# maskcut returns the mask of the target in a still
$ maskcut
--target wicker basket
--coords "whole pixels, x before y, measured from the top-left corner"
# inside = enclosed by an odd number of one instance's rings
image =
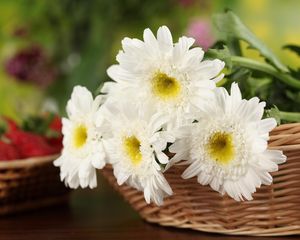
[[[148,205],[145,201],[142,193],[126,185],[118,186],[114,177],[110,166],[105,168],[102,173],[108,180],[112,184],[145,220],[165,226],[172,226],[182,228],[188,228],[202,231],[227,234],[239,235],[272,236],[300,234],[300,123],[294,124],[287,124],[279,126],[272,131],[269,143],[269,149],[276,149],[283,150],[288,158],[287,162],[281,165],[278,172],[273,173],[274,183],[270,186],[263,186],[255,193],[253,201],[237,202],[227,196],[222,196],[207,186],[201,186],[195,179],[183,180],[180,176],[187,166],[174,166],[167,171],[165,175],[173,190],[174,195],[165,199],[164,205],[161,208],[154,205]]]
[[[59,177],[59,169],[53,166],[53,161],[57,156],[50,156],[34,158],[22,160],[17,160],[4,162],[0,162],[0,215],[3,215],[47,206],[60,203],[68,199],[68,191],[60,180]]]

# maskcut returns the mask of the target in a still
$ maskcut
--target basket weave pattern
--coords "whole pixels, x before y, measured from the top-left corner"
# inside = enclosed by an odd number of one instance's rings
[[[53,160],[58,156],[49,156],[45,157],[39,157],[30,159],[0,162],[0,215],[3,215],[46,206],[59,203],[63,201],[67,200],[68,192],[63,183],[60,182],[59,175],[59,170],[53,166]]]
[[[195,178],[184,180],[180,177],[186,166],[177,165],[170,168],[165,174],[167,179],[174,192],[173,196],[166,198],[163,206],[159,207],[152,204],[148,205],[145,201],[142,193],[126,185],[118,186],[112,172],[111,166],[105,168],[102,173],[109,181],[145,220],[165,226],[172,226],[182,228],[188,228],[203,231],[228,234],[266,236],[300,234],[300,123],[293,124],[284,124],[274,129],[271,133],[269,144],[269,149],[274,149],[283,150],[287,158],[287,162],[279,166],[279,171],[272,174],[274,181],[271,186],[263,186],[253,195],[254,201],[237,202],[227,196],[222,196],[207,186],[202,186],[197,182]]]

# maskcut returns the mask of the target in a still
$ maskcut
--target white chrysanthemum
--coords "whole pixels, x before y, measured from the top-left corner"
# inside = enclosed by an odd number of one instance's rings
[[[158,30],[156,39],[149,28],[144,31],[144,41],[137,39],[124,38],[122,42],[123,50],[119,52],[116,58],[119,64],[111,66],[107,71],[109,76],[115,81],[106,83],[102,91],[116,98],[131,99],[137,103],[143,104],[147,102],[154,106],[156,110],[170,114],[172,122],[177,121],[180,125],[186,117],[191,115],[185,113],[192,113],[194,105],[201,107],[211,96],[216,82],[223,78],[223,74],[218,75],[224,66],[224,62],[217,59],[212,61],[210,60],[202,61],[204,54],[203,50],[198,47],[190,49],[194,42],[194,38],[181,37],[177,43],[173,44],[172,36],[169,30],[166,26],[162,26]]]
[[[205,185],[209,184],[213,189],[223,194],[226,193],[237,201],[245,199],[252,200],[252,195],[261,184],[268,185],[272,183],[272,178],[269,172],[277,171],[279,163],[285,162],[286,158],[281,151],[267,149],[267,142],[269,138],[269,133],[276,125],[276,121],[272,118],[267,118],[262,120],[265,104],[255,97],[247,101],[242,99],[240,91],[237,84],[232,84],[230,96],[224,88],[219,88],[215,90],[215,101],[210,103],[201,110],[201,118],[197,119],[198,121],[178,132],[179,140],[170,147],[171,152],[177,153],[171,161],[171,165],[182,159],[188,159],[189,166],[183,173],[183,178],[190,178],[196,176],[199,183]]]
[[[111,129],[112,137],[107,140],[107,149],[109,156],[109,160],[113,167],[115,177],[120,186],[125,182],[129,185],[139,190],[144,192],[144,196],[147,203],[152,201],[158,205],[162,205],[164,196],[172,195],[172,191],[167,181],[163,176],[161,164],[167,164],[169,160],[167,155],[162,151],[166,149],[168,142],[174,142],[174,137],[167,132],[162,130],[162,126],[168,121],[168,117],[160,113],[153,113],[148,106],[142,109],[138,109],[131,105],[107,106],[110,104],[106,103],[107,112],[105,114],[111,125]]]
[[[98,127],[95,126],[96,113],[100,111],[99,107],[101,99],[98,96],[94,101],[92,94],[84,87],[76,86],[67,105],[67,110],[68,118],[62,118],[63,125],[62,132],[64,136],[63,141],[64,148],[63,149],[62,154],[54,163],[55,166],[59,166],[61,179],[65,181],[65,184],[72,188],[77,188],[79,185],[83,188],[88,186],[91,188],[97,187],[96,172],[96,168],[101,169],[105,164],[105,153],[101,137],[101,121],[98,120]]]

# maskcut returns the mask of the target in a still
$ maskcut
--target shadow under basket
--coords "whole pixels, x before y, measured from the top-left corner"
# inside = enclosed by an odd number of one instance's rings
[[[59,173],[59,169],[53,166],[53,160],[57,158],[57,155],[53,156],[38,157],[27,159],[8,161],[0,161],[0,215],[5,215],[39,208],[62,203],[68,200],[69,191],[60,180]]]
[[[111,166],[106,167],[102,172],[104,176],[109,182],[132,206],[146,221],[166,226],[191,229],[208,232],[236,235],[273,236],[300,234],[300,123],[294,124],[284,124],[274,129],[270,134],[269,149],[274,149],[283,150],[287,158],[287,162],[279,166],[279,171],[272,173],[274,180],[273,184],[269,186],[262,186],[253,196],[255,200],[241,202],[237,202],[227,196],[223,196],[209,187],[200,185],[195,178],[185,180],[180,177],[186,166],[180,165],[174,166],[164,173],[165,176],[173,190],[173,195],[165,199],[163,206],[159,207],[153,204],[148,205],[145,201],[142,193],[126,185],[118,186],[112,172]]]

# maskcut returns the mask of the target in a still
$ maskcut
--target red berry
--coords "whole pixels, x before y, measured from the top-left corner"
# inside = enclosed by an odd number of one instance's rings
[[[56,153],[59,153],[63,147],[62,140],[63,140],[62,131],[62,122],[60,117],[59,116],[55,116],[52,122],[50,123],[49,128],[57,133],[57,136],[53,137],[46,137],[46,141],[56,150]]]
[[[3,118],[6,122],[8,126],[7,132],[9,132],[14,131],[19,129],[19,128],[16,122],[10,118],[6,117],[3,117]]]
[[[17,130],[19,128],[17,124],[11,119],[7,117],[3,116],[0,116],[0,140],[1,138],[1,137],[5,136],[8,132],[11,132]]]
[[[48,144],[44,138],[42,136],[38,135],[29,132],[25,132],[20,130],[19,131],[15,131],[7,134],[7,136],[11,141],[12,143],[16,145],[22,158],[26,158],[40,156],[44,156],[54,154],[56,153],[56,149]]]
[[[20,155],[16,147],[12,144],[1,141],[0,142],[0,160],[11,160],[20,159]]]
[[[50,129],[55,131],[61,133],[62,129],[62,122],[60,117],[59,116],[55,116],[51,123],[50,123],[49,127]]]
[[[46,138],[47,143],[53,148],[55,153],[60,153],[63,147],[62,140],[64,139],[61,137],[57,138]]]

